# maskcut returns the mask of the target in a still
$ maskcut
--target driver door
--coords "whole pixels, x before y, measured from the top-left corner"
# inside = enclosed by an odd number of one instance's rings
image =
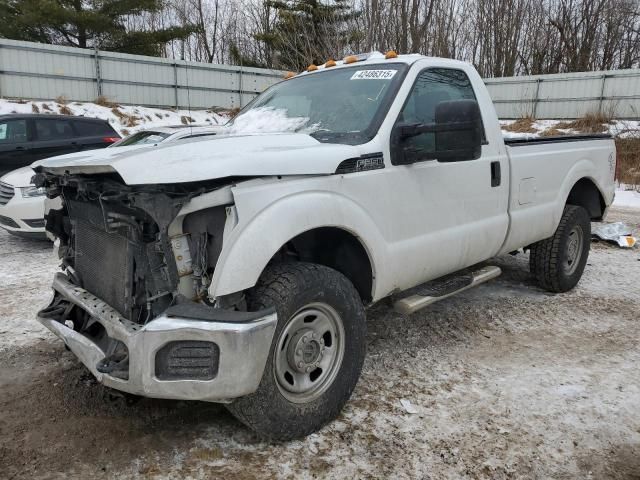
[[[464,268],[489,258],[498,253],[506,235],[508,224],[508,178],[496,178],[496,171],[508,172],[506,156],[498,149],[484,141],[481,158],[464,161],[441,161],[431,159],[435,150],[435,133],[424,133],[400,140],[400,144],[391,149],[392,173],[389,178],[396,185],[402,185],[402,214],[395,218],[389,245],[399,267],[406,272],[416,272],[410,283],[415,285]],[[419,73],[395,124],[406,123],[425,124],[434,123],[436,106],[444,101],[476,98],[470,81],[464,71],[450,68],[426,68]],[[422,269],[415,269],[416,264],[422,265]]]

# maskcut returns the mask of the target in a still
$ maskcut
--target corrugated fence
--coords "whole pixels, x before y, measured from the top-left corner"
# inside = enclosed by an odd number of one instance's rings
[[[496,78],[486,79],[485,81],[500,118],[517,118],[527,115],[531,115],[536,118],[551,119],[566,119],[577,118],[587,113],[599,112],[622,119],[640,119],[640,69],[607,71]]]
[[[102,95],[115,102],[148,106],[206,108],[214,106],[228,108],[241,107],[266,88],[282,79],[283,71],[192,62],[0,39],[0,98],[51,99],[62,96],[75,101],[92,101]],[[568,119],[599,111],[619,118],[640,119],[640,69],[611,71],[498,78],[485,79],[486,84],[493,99],[500,118],[518,118],[529,114],[537,118]]]
[[[102,95],[114,102],[158,107],[207,108],[214,106],[228,108],[241,107],[269,86],[283,78],[283,72],[256,68],[210,64],[76,48],[0,39],[0,97],[49,100],[62,96],[74,101],[92,101]]]

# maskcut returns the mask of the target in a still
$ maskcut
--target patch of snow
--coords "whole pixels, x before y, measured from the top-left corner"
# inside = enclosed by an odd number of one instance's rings
[[[614,136],[622,138],[635,137],[640,136],[640,121],[632,120],[617,120],[612,122],[609,126],[609,133]]]
[[[105,106],[90,102],[72,102],[60,103],[56,101],[14,101],[0,98],[0,115],[16,113],[21,114],[41,113],[46,114],[68,114],[91,118],[98,118],[108,121],[115,130],[123,137],[143,130],[174,125],[188,124],[199,125],[224,125],[230,118],[226,115],[206,110],[178,110],[114,104],[110,106]]]
[[[502,130],[503,138],[508,139],[528,139],[539,138],[539,133],[529,133],[513,132],[505,130]]]
[[[9,348],[29,344],[42,339],[54,337],[48,330],[35,320],[37,311],[48,304],[52,296],[52,290],[48,287],[59,264],[57,257],[52,251],[52,243],[47,241],[30,240],[12,236],[1,229],[0,234],[0,258],[2,267],[0,273],[2,280],[0,287],[0,297],[2,301],[0,307],[0,352]]]
[[[532,127],[540,132],[553,128],[557,128],[557,125],[561,122],[557,120],[543,120],[539,119],[534,121]],[[559,130],[563,132],[571,132],[571,129],[563,129]]]
[[[637,208],[640,209],[640,193],[639,191],[622,188],[616,190],[615,198],[613,205],[617,207]]]
[[[400,403],[406,412],[410,414],[417,414],[418,412],[417,408],[408,400],[406,399],[400,399]]]

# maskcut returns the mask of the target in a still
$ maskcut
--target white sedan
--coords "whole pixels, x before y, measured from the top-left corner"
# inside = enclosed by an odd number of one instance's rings
[[[31,179],[35,173],[29,166],[8,173],[0,178],[0,226],[10,233],[25,237],[46,238],[44,212],[44,190],[36,187],[31,183]],[[222,126],[191,126],[181,125],[155,128],[138,132],[113,144],[109,148],[143,146],[192,139],[215,135],[221,132]]]

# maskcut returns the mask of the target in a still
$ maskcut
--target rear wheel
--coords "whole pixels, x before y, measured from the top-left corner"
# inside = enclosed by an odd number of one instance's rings
[[[552,292],[565,292],[575,287],[582,275],[587,261],[590,248],[591,228],[589,215],[585,209],[579,206],[567,205],[564,210],[559,226],[553,236],[532,245],[530,253],[530,270],[535,276],[542,288]]]
[[[275,306],[278,316],[278,323],[259,389],[254,393],[236,400],[227,407],[236,417],[263,437],[279,441],[302,437],[315,431],[337,416],[354,389],[360,374],[365,355],[366,326],[364,309],[359,296],[351,282],[339,272],[324,266],[305,263],[285,263],[268,267],[257,285],[248,295],[248,305],[252,310]]]

